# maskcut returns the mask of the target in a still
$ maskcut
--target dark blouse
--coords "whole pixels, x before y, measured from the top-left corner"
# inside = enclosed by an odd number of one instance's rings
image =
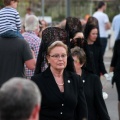
[[[120,72],[120,40],[119,40],[115,41],[115,43],[113,52],[113,56],[111,62],[111,67],[112,67],[116,68],[114,70],[114,72]]]
[[[116,40],[115,43],[114,47],[113,54],[111,62],[111,65],[109,66],[114,67],[114,74],[112,83],[116,82],[114,81],[120,82],[119,77],[120,79],[120,39],[118,40]]]
[[[88,120],[110,120],[110,117],[109,117],[105,103],[103,99],[102,92],[102,87],[99,77],[97,75],[93,74],[83,71],[82,75],[82,79],[84,83],[84,91],[86,99],[88,110]]]
[[[103,57],[101,47],[102,46],[98,46],[94,44],[89,44],[88,47],[89,45],[90,53],[91,51],[93,55],[93,59],[95,68],[95,75],[96,73],[99,77],[102,72],[103,75],[108,72],[106,71],[105,66],[103,62]]]
[[[83,88],[83,84],[79,76],[71,72],[64,71],[63,78],[64,76],[64,93],[61,93],[56,83],[51,71],[49,67],[42,73],[37,75],[36,75],[31,78],[38,86],[41,91],[42,95],[42,100],[40,114],[40,120],[83,120],[83,118],[87,118],[87,110],[86,101],[84,95]],[[76,117],[78,119],[75,119],[75,115]]]

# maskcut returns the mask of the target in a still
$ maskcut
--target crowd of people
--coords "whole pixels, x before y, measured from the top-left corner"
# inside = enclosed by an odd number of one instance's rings
[[[119,47],[120,41],[120,25],[118,26],[120,18],[120,15],[115,16],[113,20],[112,26],[116,33],[115,42],[110,68],[109,72],[107,71],[104,64],[103,58],[105,51],[107,43],[107,37],[106,30],[110,29],[111,26],[109,20],[108,15],[104,12],[106,8],[106,3],[102,1],[99,2],[96,10],[93,16],[88,16],[84,26],[78,18],[72,17],[68,17],[64,19],[61,23],[55,26],[50,27],[45,20],[40,20],[31,12],[31,8],[28,8],[25,17],[24,25],[21,27],[20,17],[18,11],[16,10],[19,0],[4,0],[5,7],[0,10],[0,120],[110,120],[106,105],[104,100],[102,88],[102,84],[100,78],[102,74],[107,80],[111,80],[112,84],[116,83],[117,90],[118,94],[118,106],[119,120],[120,118],[120,90],[119,73],[120,65],[119,61],[120,57]],[[110,72],[114,72],[113,78],[108,74]]]

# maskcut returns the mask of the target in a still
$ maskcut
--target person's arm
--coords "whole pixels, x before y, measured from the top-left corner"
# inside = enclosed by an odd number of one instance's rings
[[[17,29],[19,32],[21,29],[21,23],[19,13],[17,11],[16,16],[16,22],[15,20]]]
[[[117,63],[118,62],[116,62],[118,58],[118,55],[117,48],[118,50],[117,45],[118,41],[115,41],[114,47],[113,50],[113,55],[111,61],[110,67],[109,71],[112,72],[114,72],[115,67]]]
[[[25,65],[26,65],[28,69],[33,70],[35,69],[36,61],[33,59],[29,60],[28,59],[25,63]]]
[[[22,54],[23,58],[23,60],[24,62],[27,67],[28,68],[32,70],[34,70],[36,65],[36,61],[34,53],[30,48],[28,43],[25,41],[24,41]]]
[[[109,72],[113,72],[114,71],[114,67],[110,67]]]
[[[110,120],[110,118],[108,114],[107,108],[106,107],[105,102],[103,98],[102,91],[102,85],[98,76],[96,75],[93,77],[94,81],[94,101],[96,110],[95,110],[98,115],[99,119],[102,120]]]
[[[34,51],[31,50],[33,58],[34,59],[32,59],[25,61],[25,64],[28,69],[33,70],[35,69],[36,64],[36,60],[35,56]]]
[[[105,29],[108,30],[111,28],[111,24],[108,22],[106,23],[105,24]]]
[[[106,79],[107,80],[111,80],[111,76],[107,73],[107,71],[105,67],[105,65],[103,61],[103,59],[102,50],[100,46],[99,57],[99,63],[100,73],[102,73]]]
[[[100,71],[102,74],[106,74],[107,72],[103,61],[102,48],[100,46],[99,51],[99,59],[98,57],[99,61],[99,65]]]
[[[105,26],[106,31],[107,30],[111,28],[111,23],[110,25],[109,19],[107,15],[105,15],[105,20],[104,18]]]
[[[112,26],[113,32],[115,29],[115,18],[113,18],[112,24],[111,28]]]
[[[84,36],[82,32],[77,32],[74,37],[73,39],[80,38],[84,38]]]
[[[36,39],[36,42],[32,43],[32,46],[31,47],[34,52],[34,53],[36,60],[39,52],[41,41],[41,39]]]

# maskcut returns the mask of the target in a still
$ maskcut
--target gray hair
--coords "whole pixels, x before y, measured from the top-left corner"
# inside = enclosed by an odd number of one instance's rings
[[[86,62],[86,55],[83,49],[79,47],[75,46],[77,47],[72,48],[71,51],[71,55],[73,56],[77,56],[77,58],[78,58],[80,63],[83,64],[87,63]]]
[[[34,15],[29,15],[25,20],[25,30],[28,31],[36,31],[34,30],[38,29],[39,25],[39,21],[37,17]]]
[[[30,80],[25,79],[16,77],[9,80],[3,84],[0,90],[0,120],[27,120],[30,116],[32,112],[32,111],[36,105],[39,105],[40,107],[41,99],[41,94],[38,87],[37,87],[35,83]]]

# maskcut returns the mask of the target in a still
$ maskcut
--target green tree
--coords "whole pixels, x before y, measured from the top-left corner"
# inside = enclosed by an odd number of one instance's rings
[[[4,6],[3,5],[3,0],[1,0],[0,3],[0,7]]]

